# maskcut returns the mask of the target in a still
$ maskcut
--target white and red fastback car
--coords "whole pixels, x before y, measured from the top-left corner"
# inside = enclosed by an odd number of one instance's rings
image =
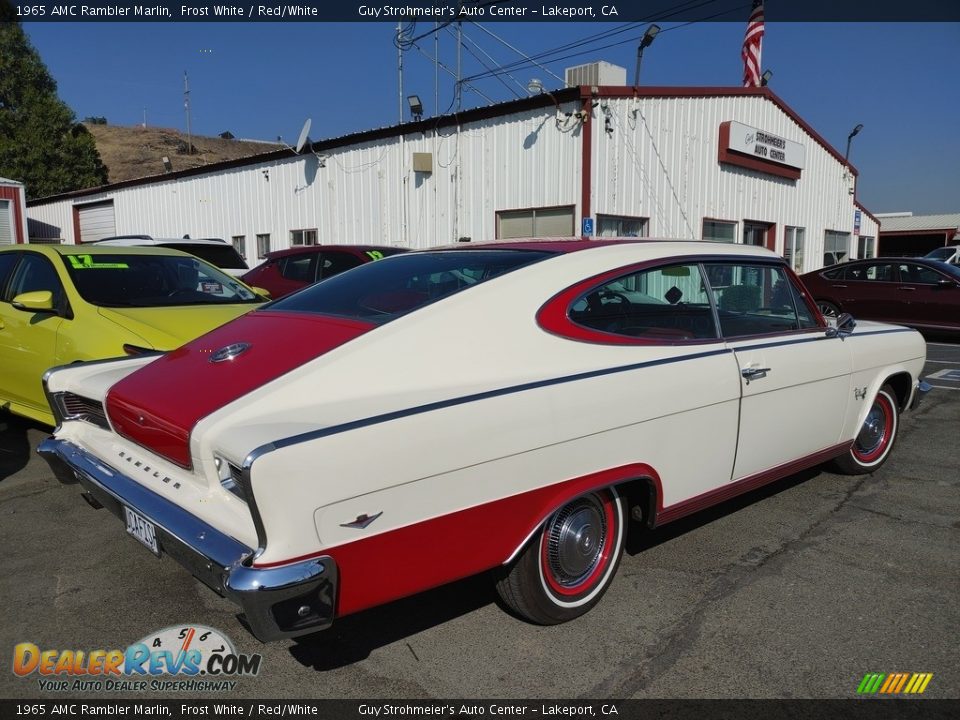
[[[360,267],[258,309],[168,354],[56,368],[44,380],[60,425],[39,450],[63,482],[79,481],[88,497],[125,520],[128,532],[155,553],[169,555],[211,588],[241,605],[253,632],[262,640],[296,636],[328,627],[335,618],[493,568],[501,596],[513,610],[537,623],[557,623],[580,615],[595,605],[614,578],[628,528],[655,527],[826,460],[848,473],[870,473],[886,460],[897,436],[899,415],[923,396],[924,340],[911,329],[843,318],[829,326],[782,258],[758,248],[700,242],[544,240],[475,244],[399,255]]]

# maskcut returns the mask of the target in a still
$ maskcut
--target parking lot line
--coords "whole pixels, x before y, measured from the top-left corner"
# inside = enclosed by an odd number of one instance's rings
[[[941,389],[956,390],[960,390],[960,387],[937,385],[935,385],[931,384],[931,387]]]

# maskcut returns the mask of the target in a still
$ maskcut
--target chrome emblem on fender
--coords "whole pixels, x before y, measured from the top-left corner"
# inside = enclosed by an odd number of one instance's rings
[[[360,529],[364,529],[368,526],[383,514],[383,510],[373,515],[361,514],[352,522],[341,524],[341,527]]]
[[[217,363],[232,360],[245,352],[251,347],[251,343],[241,342],[228,345],[214,352],[210,358],[210,363]]]

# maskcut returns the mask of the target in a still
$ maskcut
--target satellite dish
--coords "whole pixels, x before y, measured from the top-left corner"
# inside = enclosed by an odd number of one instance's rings
[[[297,154],[301,153],[305,145],[310,142],[309,137],[309,133],[311,126],[311,119],[307,118],[301,130],[295,150]]]

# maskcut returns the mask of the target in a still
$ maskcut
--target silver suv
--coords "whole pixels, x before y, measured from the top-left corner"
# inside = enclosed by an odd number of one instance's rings
[[[214,265],[233,277],[239,277],[246,273],[249,269],[246,263],[233,246],[221,239],[213,238],[193,239],[188,237],[180,238],[157,238],[147,235],[122,235],[109,237],[94,242],[98,245],[128,246],[155,246],[171,248],[194,255]]]

